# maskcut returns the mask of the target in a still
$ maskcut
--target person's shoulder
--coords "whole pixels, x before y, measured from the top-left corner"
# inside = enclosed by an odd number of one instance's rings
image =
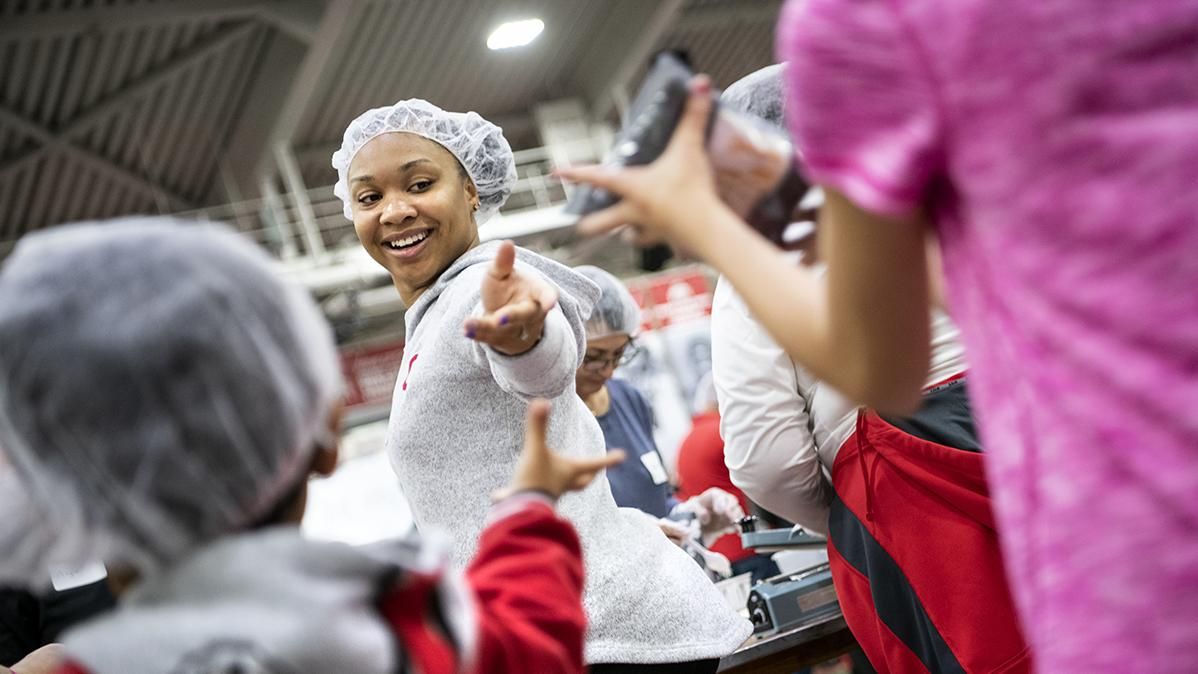
[[[721,275],[717,281],[712,300],[712,316],[718,315],[722,317],[739,317],[748,313],[747,308],[742,298],[728,279]]]

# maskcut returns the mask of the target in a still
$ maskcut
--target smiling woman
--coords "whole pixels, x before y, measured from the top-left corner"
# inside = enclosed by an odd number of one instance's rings
[[[479,243],[478,229],[471,214],[479,208],[478,190],[456,158],[440,144],[410,133],[387,133],[366,144],[355,158],[351,167],[350,191],[355,230],[362,244],[372,258],[391,274],[406,306],[411,306],[420,293],[435,281],[448,264]]]
[[[547,443],[568,456],[598,458],[607,452],[598,423],[573,388],[586,348],[584,324],[598,298],[598,288],[582,274],[508,243],[480,244],[478,228],[502,206],[515,179],[514,157],[500,129],[473,113],[448,113],[424,101],[410,100],[366,112],[348,127],[342,148],[332,159],[339,176],[336,190],[366,252],[389,273],[407,308],[405,350],[385,446],[418,527],[435,527],[452,534],[457,562],[470,558],[483,527],[490,495],[504,485],[514,468],[522,440],[522,421],[530,398],[543,397],[554,401]],[[617,506],[607,479],[601,475],[589,488],[560,500],[560,512],[575,524],[586,552],[587,663],[638,666],[637,671],[653,671],[653,665],[672,665],[671,671],[714,672],[718,658],[732,651],[751,633],[751,626],[729,609],[696,564],[664,537],[651,517]]]
[[[413,99],[365,112],[346,129],[342,147],[331,160],[340,177],[334,189],[366,252],[390,273],[405,304],[409,307],[452,261],[479,244],[477,227],[493,217],[509,196],[516,174],[512,152],[500,129],[474,113],[448,113],[423,100]]]

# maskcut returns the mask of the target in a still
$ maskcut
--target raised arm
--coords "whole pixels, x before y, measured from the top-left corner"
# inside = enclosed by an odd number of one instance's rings
[[[826,202],[821,212],[821,257],[828,263],[826,284],[819,281],[811,271],[792,265],[784,255],[726,208],[716,215],[711,228],[696,228],[694,249],[726,276],[770,334],[790,356],[850,398],[888,413],[906,413],[916,409],[930,358],[929,339],[928,286],[922,224],[914,217],[902,220],[883,219],[856,208],[835,190],[826,189]],[[738,240],[738,246],[727,246],[726,240]]]
[[[578,227],[592,235],[634,224],[641,242],[665,240],[706,260],[732,282],[756,317],[790,356],[850,398],[888,413],[907,413],[915,409],[928,365],[928,294],[923,231],[920,216],[883,218],[857,209],[836,190],[826,190],[826,203],[821,213],[822,256],[828,267],[826,287],[810,271],[793,266],[780,251],[752,229],[717,196],[710,164],[704,149],[704,132],[711,107],[709,80],[700,76],[694,83],[687,110],[666,152],[650,166],[619,169],[600,167],[574,168],[559,171],[566,178],[591,183],[623,196],[621,203],[587,217]]]

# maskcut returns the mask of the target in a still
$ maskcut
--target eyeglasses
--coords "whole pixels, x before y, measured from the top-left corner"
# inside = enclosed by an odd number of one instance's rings
[[[614,369],[622,365],[626,365],[634,360],[641,352],[640,348],[630,341],[626,346],[614,353],[585,353],[581,367],[596,372],[601,371],[609,366]]]

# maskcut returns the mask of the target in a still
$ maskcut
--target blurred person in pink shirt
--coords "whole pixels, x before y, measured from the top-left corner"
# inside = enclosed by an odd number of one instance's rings
[[[976,0],[791,0],[780,21],[779,55],[789,62],[790,124],[807,173],[829,195],[821,219],[827,286],[793,265],[719,200],[702,144],[711,85],[701,78],[671,148],[652,166],[629,169],[570,169],[562,174],[618,192],[623,201],[581,223],[592,234],[634,223],[640,242],[665,240],[699,255],[725,274],[772,335],[791,356],[853,399],[888,413],[912,409],[928,364],[928,287],[923,237],[932,228],[943,252],[949,304],[966,343],[1008,575],[1041,672],[1192,672],[1198,656],[1198,420],[1198,221],[1198,0],[1111,3],[1047,0],[993,3]]]

